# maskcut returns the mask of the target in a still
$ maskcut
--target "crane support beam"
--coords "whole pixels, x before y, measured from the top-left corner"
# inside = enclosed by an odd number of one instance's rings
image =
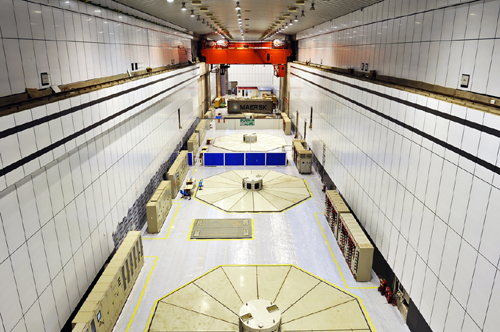
[[[208,64],[286,64],[289,56],[293,53],[291,49],[202,49],[201,52],[202,56],[206,58],[205,62]]]

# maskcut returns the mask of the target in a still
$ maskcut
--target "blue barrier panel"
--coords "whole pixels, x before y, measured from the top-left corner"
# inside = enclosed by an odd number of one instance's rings
[[[246,153],[246,165],[249,166],[265,166],[266,164],[266,154],[264,153]]]
[[[225,153],[225,165],[228,166],[244,166],[245,164],[245,162],[244,153]]]
[[[224,166],[224,154],[222,153],[204,153],[204,166]]]
[[[193,154],[192,152],[188,152],[188,162],[189,166],[192,166],[193,164]]]
[[[267,153],[266,156],[266,165],[269,166],[286,166],[286,153]]]

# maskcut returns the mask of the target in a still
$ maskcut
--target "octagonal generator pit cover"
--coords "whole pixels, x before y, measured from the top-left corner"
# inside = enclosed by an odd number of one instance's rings
[[[236,170],[229,171],[203,179],[203,188],[196,191],[195,198],[227,212],[249,213],[260,212],[281,212],[311,197],[310,193],[304,180],[296,177],[279,172],[270,170]],[[262,176],[262,187],[259,191],[249,190],[243,187],[243,179],[249,176],[258,175]]]
[[[347,331],[368,332],[372,331],[366,315],[358,298],[292,265],[268,266],[245,265],[247,266],[220,266],[158,301],[149,329],[150,332],[170,331],[239,331],[241,306],[256,300],[267,300],[270,306],[276,306],[281,313],[281,331]]]
[[[244,142],[243,134],[236,134],[219,137],[215,138],[214,146],[231,151],[240,152],[262,152],[274,150],[282,147],[287,144],[284,138],[276,136],[264,134],[257,133],[257,142]]]

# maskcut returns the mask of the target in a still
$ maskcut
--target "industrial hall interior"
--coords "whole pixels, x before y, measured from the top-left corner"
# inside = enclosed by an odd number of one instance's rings
[[[0,332],[299,332],[500,332],[500,0],[0,0]]]

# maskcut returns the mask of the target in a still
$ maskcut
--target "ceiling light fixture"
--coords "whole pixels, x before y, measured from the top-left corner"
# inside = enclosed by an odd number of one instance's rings
[[[205,19],[203,17],[202,24],[205,24]]]
[[[312,3],[312,7],[311,5],[310,11],[315,11],[314,3]]]
[[[175,1],[173,0],[167,0],[167,2],[171,2],[170,3]]]
[[[194,16],[195,18],[194,10],[191,10],[191,15],[189,16],[193,18]]]
[[[182,5],[181,9],[182,11],[186,11],[187,10],[185,6],[185,2],[183,2]]]
[[[235,9],[237,10],[241,10],[241,8],[239,2],[240,1],[237,1]]]
[[[200,21],[201,20],[200,15],[199,16],[198,14],[197,21]]]
[[[293,21],[291,19],[289,25],[293,25]]]
[[[298,19],[296,15],[294,21],[294,22],[298,22]]]
[[[304,10],[302,10],[302,12],[301,17],[305,17]]]

